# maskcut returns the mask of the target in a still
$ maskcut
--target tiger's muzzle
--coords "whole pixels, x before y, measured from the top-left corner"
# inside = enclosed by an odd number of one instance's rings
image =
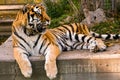
[[[37,32],[41,33],[46,31],[47,27],[47,25],[40,23],[41,24],[37,24],[36,29],[37,27]]]

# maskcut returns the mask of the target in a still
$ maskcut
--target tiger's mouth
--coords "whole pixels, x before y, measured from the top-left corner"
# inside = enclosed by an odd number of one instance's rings
[[[35,21],[30,23],[29,23],[27,28],[33,30],[33,32],[40,33],[41,33],[45,32],[48,26],[49,24],[50,26],[50,22],[47,21],[43,22],[39,22]]]
[[[48,26],[49,24],[50,26],[50,21],[46,21],[41,23],[40,23],[36,25],[36,28],[37,32],[41,33],[45,32]]]
[[[100,48],[98,46],[95,46],[95,47],[91,52],[97,53],[95,52],[101,52],[106,51],[106,47]]]
[[[42,34],[46,31],[47,27],[47,25],[43,23],[39,23],[37,24],[33,23],[29,23],[29,27],[25,27],[24,31],[27,35],[31,36],[30,35]]]
[[[47,25],[43,24],[37,24],[36,29],[37,27],[37,32],[42,33],[46,31],[47,27]]]

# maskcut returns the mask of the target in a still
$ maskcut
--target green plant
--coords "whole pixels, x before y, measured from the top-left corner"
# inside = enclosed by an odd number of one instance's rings
[[[67,14],[69,12],[70,8],[69,9],[70,5],[69,7],[67,0],[60,0],[60,1],[56,3],[57,2],[51,2],[51,0],[45,0],[45,3],[47,7],[47,11],[50,17],[53,18],[57,18],[63,15],[63,14]]]
[[[47,8],[47,12],[48,14],[51,18],[51,23],[49,27],[52,28],[56,27],[62,24],[59,22],[62,22],[67,23],[63,21],[65,20],[64,19],[68,17],[69,16],[74,17],[74,21],[74,22],[79,21],[77,16],[77,19],[76,16],[74,16],[74,12],[72,7],[68,1],[69,0],[57,0],[57,2],[55,1],[48,0],[44,0],[45,3]],[[78,4],[78,0],[72,0],[75,5],[75,7],[76,5],[78,9],[79,8]],[[69,24],[71,22],[70,20]]]
[[[4,43],[5,40],[7,40],[8,36],[0,36],[0,46],[3,42]]]
[[[119,34],[120,34],[120,20],[116,19],[118,20],[115,20],[112,22],[107,21],[109,22],[103,22],[99,24],[98,24],[91,28],[91,30],[101,34],[106,33]]]
[[[62,15],[61,17],[55,18],[51,20],[51,23],[49,27],[52,28],[54,28],[60,26],[60,22],[61,22],[69,15]]]

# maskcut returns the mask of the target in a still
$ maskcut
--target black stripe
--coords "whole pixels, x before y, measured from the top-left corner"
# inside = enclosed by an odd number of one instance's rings
[[[60,42],[59,42],[58,41],[59,44],[62,48],[63,51],[64,47]]]
[[[82,42],[85,42],[85,38],[86,36],[85,34],[82,38]]]
[[[57,28],[55,29],[59,29],[57,30],[64,32],[63,29]]]
[[[24,49],[25,51],[27,51],[26,47],[18,41],[17,41],[19,45],[20,44],[20,46],[17,46],[17,47],[20,47],[20,48],[22,47],[22,49]],[[20,47],[20,46],[22,46]],[[16,47],[16,46],[15,47]]]
[[[119,39],[119,34],[115,34],[117,35],[113,36],[113,39]]]
[[[28,22],[30,22],[30,14],[28,13],[27,12]]]
[[[49,42],[43,52],[44,54],[46,50],[50,44]]]
[[[59,36],[59,37],[54,33],[52,34],[56,37],[57,41],[60,41],[58,40],[63,38],[59,38],[60,37],[62,36]]]
[[[62,38],[58,38],[54,33],[54,35],[57,39],[58,44],[61,46],[63,51],[67,51],[67,48],[64,47],[66,46],[63,46],[66,44],[64,39]],[[60,44],[63,43],[64,45]],[[59,37],[61,37],[60,35]]]
[[[79,32],[78,28],[79,29],[78,27],[80,27],[76,24],[78,23],[75,23],[76,27],[77,27],[76,32]]]
[[[95,33],[92,33],[92,36],[95,37],[96,37]]]
[[[33,47],[34,49],[38,43],[39,40],[41,36],[41,35],[40,33]]]
[[[53,34],[56,38],[58,43],[62,48],[63,50],[63,46],[60,41],[60,40],[64,38],[58,38],[56,34],[54,32]],[[60,35],[59,37],[61,37]]]
[[[88,44],[89,42],[92,38],[91,36],[87,41]]]
[[[29,54],[31,53],[22,53],[24,54],[28,56],[28,57],[33,55]]]
[[[86,30],[86,26],[87,25],[83,24],[83,30]],[[87,27],[88,31],[90,31],[89,28],[88,29]]]
[[[86,25],[82,24],[83,25],[82,29],[85,30],[85,26]]]
[[[32,22],[34,19],[34,14],[29,15],[32,17]]]
[[[13,48],[18,48],[18,47],[26,51],[27,51],[26,47],[21,43],[18,41],[17,40],[17,45],[15,47],[13,44]]]
[[[40,54],[40,51],[45,44],[47,40],[46,38],[45,38],[40,46],[39,51]]]
[[[64,39],[61,40],[64,45],[64,47],[67,51],[69,49],[67,48],[68,46],[71,50],[72,48],[67,42],[66,44],[66,40],[62,40]]]
[[[84,44],[82,44],[81,49],[83,49]]]
[[[32,7],[31,11],[34,12],[35,12]]]
[[[65,47],[61,50],[63,51],[67,51],[67,48]]]
[[[83,43],[76,43],[72,45],[74,46],[74,50],[75,49]],[[77,44],[77,45],[76,46],[76,44]]]
[[[106,39],[110,39],[111,35],[110,34],[106,34],[108,36],[104,39],[108,40]]]
[[[24,30],[23,28],[25,34],[28,35],[27,32],[27,30],[24,26]]]
[[[56,34],[53,33],[53,34],[57,39],[58,44],[61,46],[63,51],[64,51],[68,50],[65,48],[65,45],[64,47],[65,43],[64,44],[65,40],[62,38],[58,38]],[[61,44],[62,42],[64,45]],[[61,37],[60,35],[59,37]]]
[[[28,57],[32,55],[26,50],[27,49],[22,48],[19,46],[13,46],[13,48],[20,48],[26,51],[27,53],[22,52],[24,53],[22,54],[26,54]]]
[[[100,33],[99,36],[95,37],[98,38],[102,38],[102,35]]]
[[[66,37],[64,33],[64,32],[52,31],[52,33],[59,41],[59,37],[60,37],[61,40],[63,38]],[[60,36],[58,37],[56,36]]]
[[[22,40],[30,47],[30,46],[26,41],[26,40],[17,34],[17,32],[14,32],[15,35]]]
[[[66,29],[69,33],[69,37],[71,41],[72,39],[71,31],[66,27],[67,26],[62,25],[62,27]]]
[[[65,40],[61,40],[64,44],[65,45],[69,47],[70,47],[66,42]]]
[[[79,41],[78,34],[75,34],[75,38],[78,42]]]
[[[21,48],[21,49],[26,51],[27,50],[19,46],[13,46],[13,48]]]
[[[72,30],[73,34],[74,32],[74,27],[71,23],[70,26]]]
[[[102,38],[100,33],[97,37],[96,33],[92,33],[92,36],[96,38]]]
[[[26,47],[24,45],[20,43],[19,42],[20,46],[21,46],[27,51]]]

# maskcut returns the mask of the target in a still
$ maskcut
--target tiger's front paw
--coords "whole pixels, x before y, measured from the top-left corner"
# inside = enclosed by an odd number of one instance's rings
[[[46,73],[49,79],[53,79],[56,78],[57,73],[57,69],[52,69],[48,70],[47,68]]]
[[[56,64],[54,65],[46,64],[45,67],[46,73],[49,79],[52,79],[56,78],[57,73],[57,69]]]
[[[24,77],[29,78],[31,77],[32,73],[32,68],[30,67],[25,68],[27,69],[21,70],[21,71],[24,76]]]
[[[32,68],[30,63],[27,63],[23,65],[22,63],[22,66],[20,66],[21,71],[24,76],[24,77],[29,78],[31,77],[32,73]]]

